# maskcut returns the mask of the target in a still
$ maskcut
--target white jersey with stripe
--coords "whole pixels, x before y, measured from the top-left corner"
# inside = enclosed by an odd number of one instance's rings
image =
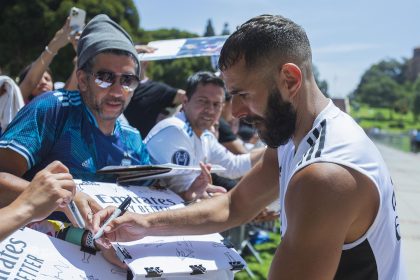
[[[218,173],[221,176],[234,179],[242,176],[251,169],[251,163],[250,154],[246,154],[236,155],[232,153],[219,143],[217,139],[212,133],[206,130],[199,138],[194,132],[184,113],[180,112],[176,116],[165,119],[155,125],[144,140],[152,162],[157,164],[170,163],[187,166],[198,166],[200,161],[205,161],[205,156],[208,163],[215,164],[225,167],[227,171]],[[195,179],[197,175],[193,174],[190,176],[177,176],[165,179],[163,183],[169,186],[174,191],[179,193],[187,190]],[[206,147],[207,153],[203,151],[204,146],[202,141],[206,137]]]
[[[349,116],[339,109],[330,101],[328,105],[317,117],[310,132],[302,139],[296,151],[294,144],[291,140],[286,144],[278,148],[278,154],[280,173],[281,234],[284,235],[287,230],[287,214],[285,210],[285,197],[289,182],[295,173],[311,164],[321,162],[335,163],[355,170],[368,177],[376,186],[380,199],[379,210],[373,223],[364,235],[351,244],[343,244],[341,258],[335,279],[405,279],[405,272],[402,264],[401,243],[401,238],[396,210],[396,203],[393,184],[387,168],[378,150],[359,125]]]

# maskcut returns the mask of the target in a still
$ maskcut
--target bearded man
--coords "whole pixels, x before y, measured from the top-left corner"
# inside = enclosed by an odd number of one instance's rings
[[[147,215],[128,213],[114,220],[107,228],[106,236],[109,240],[128,241],[151,235],[203,234],[227,229],[249,221],[280,194],[282,240],[274,256],[267,279],[406,279],[401,258],[401,240],[393,184],[384,162],[376,147],[352,118],[337,108],[318,88],[313,75],[311,48],[305,31],[293,21],[280,16],[262,15],[250,20],[238,28],[227,40],[222,49],[219,64],[229,93],[233,95],[232,111],[234,116],[245,118],[254,124],[263,140],[269,147],[263,157],[232,191],[182,209]],[[113,207],[101,211],[94,218],[95,230],[113,211]]]

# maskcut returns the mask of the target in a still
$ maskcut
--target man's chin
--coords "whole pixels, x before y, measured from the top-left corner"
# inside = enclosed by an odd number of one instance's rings
[[[122,113],[122,111],[118,112],[114,112],[110,113],[111,112],[105,112],[107,113],[104,112],[100,115],[101,119],[105,121],[110,121],[114,120],[114,121],[119,118]]]
[[[291,139],[291,135],[290,137],[281,137],[270,135],[269,135],[263,131],[259,130],[257,130],[258,135],[262,142],[265,143],[268,147],[273,148],[278,148],[278,147],[286,144]]]
[[[214,121],[203,121],[199,123],[198,124],[199,129],[204,130],[211,130],[212,126],[214,123]]]

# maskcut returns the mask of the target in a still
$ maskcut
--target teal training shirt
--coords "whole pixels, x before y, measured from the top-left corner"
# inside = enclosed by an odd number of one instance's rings
[[[117,119],[113,135],[104,135],[99,129],[95,119],[84,103],[78,91],[58,90],[42,94],[20,110],[16,117],[10,124],[0,139],[0,148],[9,148],[20,154],[27,160],[28,170],[23,177],[28,180],[32,179],[36,173],[53,161],[58,160],[68,167],[73,177],[85,180],[110,181],[111,177],[96,176],[95,171],[107,165],[145,165],[150,164],[149,155],[143,143],[139,131]]]

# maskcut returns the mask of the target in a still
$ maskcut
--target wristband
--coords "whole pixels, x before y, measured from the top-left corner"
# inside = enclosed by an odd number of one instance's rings
[[[82,251],[95,255],[98,250],[95,245],[92,232],[85,230],[83,236],[82,240],[81,249]]]
[[[48,44],[45,48],[45,51],[50,54],[54,56],[58,53],[54,52],[56,53],[53,52],[49,49]]]
[[[84,233],[84,229],[77,228],[70,226],[66,228],[63,233],[64,233],[64,240],[79,246],[82,244],[82,238]]]
[[[91,231],[84,231],[88,233],[86,233],[85,245],[86,247],[91,248],[95,250],[97,250],[97,249],[94,242],[93,235]]]
[[[92,232],[89,231],[84,229],[73,227],[74,226],[70,226],[66,228],[65,228],[57,233],[56,237],[79,246],[81,246],[81,250],[88,253],[95,255],[97,250],[98,251],[99,251],[95,245]]]

